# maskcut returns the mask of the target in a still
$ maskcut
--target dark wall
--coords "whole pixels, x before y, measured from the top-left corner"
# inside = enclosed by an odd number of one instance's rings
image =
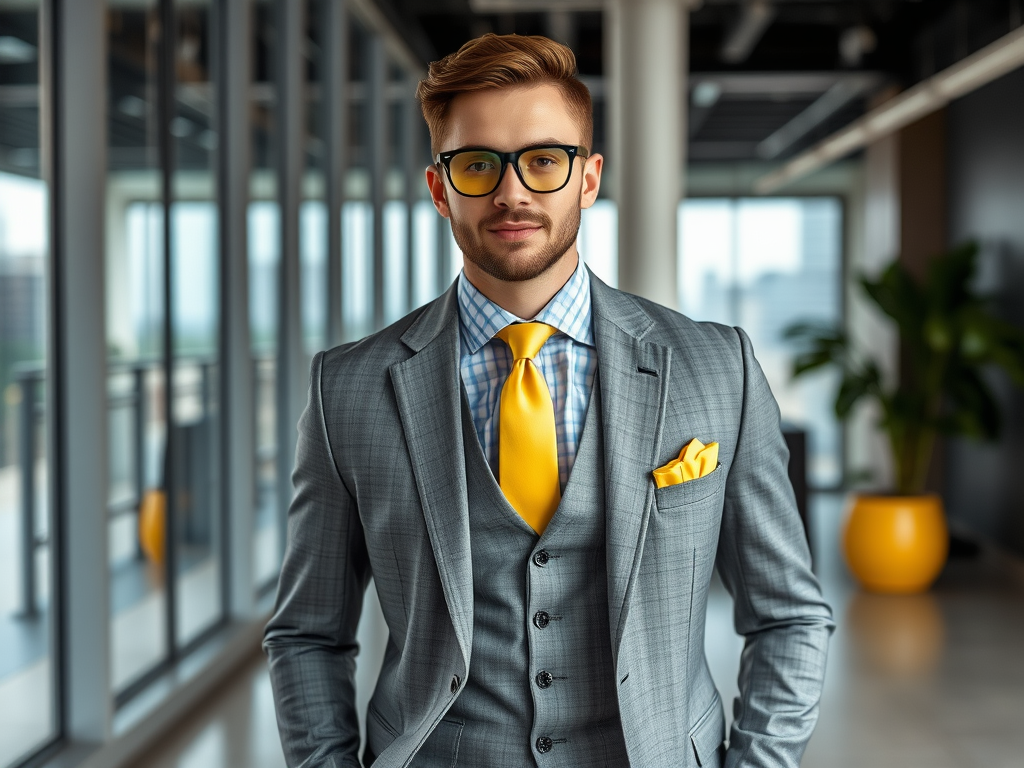
[[[995,295],[999,313],[1006,319],[1024,326],[1024,69],[1020,69],[951,104],[948,111],[948,229],[951,244],[973,237],[982,245],[980,285]],[[989,379],[1003,410],[1003,437],[995,444],[980,444],[962,440],[949,444],[946,457],[946,499],[951,522],[1024,556],[1024,393],[1013,388],[1006,376],[994,372]]]

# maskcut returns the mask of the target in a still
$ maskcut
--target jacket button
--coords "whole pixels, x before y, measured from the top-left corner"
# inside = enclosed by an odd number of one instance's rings
[[[541,550],[534,554],[533,559],[534,564],[539,567],[543,567],[547,565],[549,561],[550,557],[546,550]]]
[[[452,677],[450,687],[450,691],[453,695],[456,693],[459,687],[460,683],[460,678],[456,675]]]
[[[553,743],[552,739],[543,735],[536,740],[536,747],[537,751],[543,754],[548,752],[552,749]]]
[[[539,688],[545,689],[550,687],[554,679],[552,674],[545,670],[543,670],[536,674],[535,680]]]
[[[538,611],[533,618],[533,622],[537,628],[542,629],[546,628],[549,625],[550,617],[548,613],[544,611]]]

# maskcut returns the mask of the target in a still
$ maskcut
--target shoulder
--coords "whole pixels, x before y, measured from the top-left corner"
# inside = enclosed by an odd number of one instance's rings
[[[740,329],[718,323],[694,320],[684,314],[642,297],[610,287],[595,278],[592,282],[592,294],[597,315],[606,321],[616,324],[628,334],[638,336],[643,342],[655,344],[672,349],[674,353],[684,353],[688,355],[709,355],[719,358],[723,355],[740,356],[747,337]]]
[[[446,299],[444,295],[413,311],[394,323],[361,339],[337,346],[320,353],[320,374],[325,384],[341,380],[350,381],[354,378],[378,378],[385,375],[391,366],[407,359],[414,352],[403,340],[409,330],[431,314],[440,311],[438,305]]]
[[[730,326],[713,322],[695,320],[677,311],[643,298],[630,295],[654,321],[647,338],[651,341],[678,350],[692,350],[696,348],[706,348],[723,352],[727,350],[739,351],[742,331]]]

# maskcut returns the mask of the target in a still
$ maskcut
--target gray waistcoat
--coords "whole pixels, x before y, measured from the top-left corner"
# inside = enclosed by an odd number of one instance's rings
[[[595,384],[579,449],[560,506],[540,539],[507,503],[486,462],[463,398],[463,425],[467,473],[474,588],[474,625],[470,668],[464,688],[446,716],[411,763],[416,768],[520,768],[524,766],[628,766],[618,710],[608,622],[605,532],[603,457],[599,395]]]

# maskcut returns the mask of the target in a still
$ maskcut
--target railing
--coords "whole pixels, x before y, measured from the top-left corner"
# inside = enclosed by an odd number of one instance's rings
[[[21,394],[18,421],[21,539],[20,543],[22,576],[19,615],[32,618],[38,614],[35,551],[49,544],[49,535],[37,535],[35,524],[38,503],[34,473],[39,446],[38,431],[45,418],[45,404],[39,397],[46,379],[45,369],[38,365],[22,365],[15,368],[14,381]],[[161,361],[110,362],[108,369],[110,379],[127,374],[131,376],[131,385],[129,389],[110,396],[107,407],[110,412],[120,408],[130,408],[133,413],[131,445],[136,460],[131,493],[108,502],[108,514],[111,520],[130,513],[138,515],[146,487],[145,469],[150,451],[146,441],[147,419],[147,374],[164,368]],[[198,392],[200,406],[199,419],[205,419],[209,416],[210,392],[210,373],[216,362],[210,358],[176,358],[174,366],[198,368],[200,375],[198,386],[193,382],[175,384],[175,399]],[[252,373],[255,386],[254,411],[258,411],[263,388],[274,385],[273,356],[254,356]],[[258,466],[276,460],[276,446],[265,443],[257,448],[254,456]],[[136,557],[143,557],[141,545],[136,544]]]

